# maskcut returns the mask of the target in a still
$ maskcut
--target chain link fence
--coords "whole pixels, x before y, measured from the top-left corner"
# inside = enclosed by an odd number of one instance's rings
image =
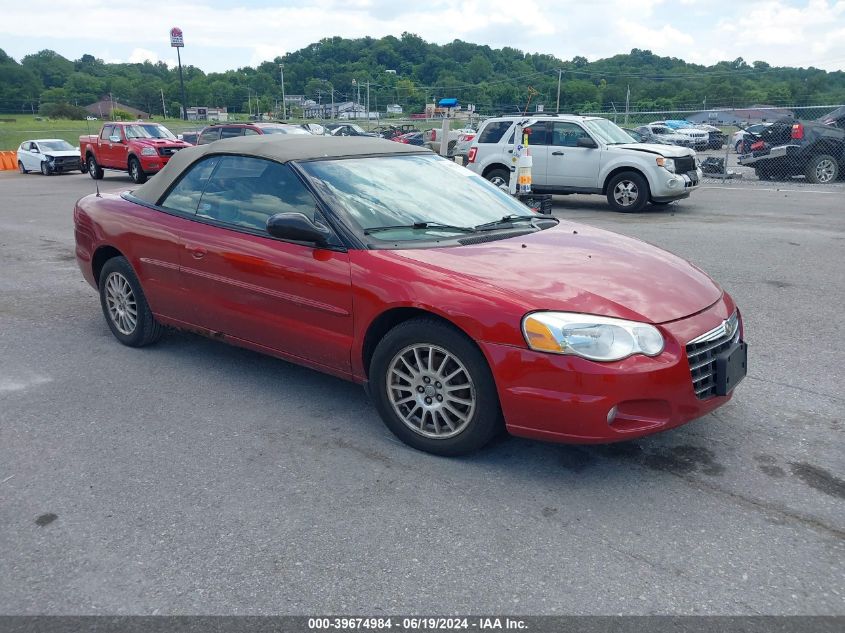
[[[583,114],[608,118],[646,142],[665,143],[689,147],[695,150],[705,178],[723,180],[807,183],[814,185],[834,185],[845,181],[845,106],[833,104],[807,107],[759,107],[732,109],[618,112],[613,110]]]

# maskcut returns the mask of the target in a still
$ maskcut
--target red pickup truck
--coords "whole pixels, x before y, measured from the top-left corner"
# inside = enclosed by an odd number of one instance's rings
[[[133,122],[110,122],[104,123],[98,135],[84,135],[80,137],[80,150],[81,158],[90,176],[95,179],[103,179],[104,169],[110,169],[128,172],[135,183],[144,183],[148,176],[161,170],[175,152],[191,145],[180,140],[161,124],[147,121],[135,121]]]

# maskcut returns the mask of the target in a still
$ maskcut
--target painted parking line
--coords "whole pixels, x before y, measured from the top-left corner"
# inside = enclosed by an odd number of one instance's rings
[[[845,191],[844,189],[838,189],[831,191],[814,190],[806,189],[784,189],[780,188],[742,187],[712,186],[703,185],[699,189],[714,189],[727,190],[750,191],[790,192],[797,193],[810,193],[834,195],[843,195]]]

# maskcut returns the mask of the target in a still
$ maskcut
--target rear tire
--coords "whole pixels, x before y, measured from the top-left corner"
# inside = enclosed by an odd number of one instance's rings
[[[815,184],[828,184],[836,181],[839,175],[839,164],[835,157],[827,154],[821,154],[811,158],[806,168],[805,174],[808,182]]]
[[[22,174],[26,174],[30,171],[26,169],[21,161],[18,161],[18,168],[20,173]]]
[[[403,442],[419,450],[442,456],[457,456],[478,450],[503,430],[504,424],[493,375],[483,354],[467,336],[450,325],[436,319],[422,317],[401,323],[388,332],[377,346],[370,364],[370,393],[376,407],[386,426]]]
[[[647,182],[643,176],[635,172],[622,172],[613,177],[607,185],[607,199],[611,208],[618,212],[632,213],[641,211],[649,201],[650,194]]]
[[[137,157],[129,157],[128,166],[129,175],[136,184],[143,184],[148,179]]]
[[[509,181],[511,174],[508,170],[501,168],[496,168],[487,173],[484,177],[493,184],[500,188],[507,188],[509,185]]]
[[[163,328],[155,319],[149,307],[139,281],[128,261],[123,256],[110,259],[105,263],[100,274],[99,283],[101,306],[107,323],[115,338],[121,343],[130,347],[142,347],[156,342],[163,334]]]
[[[92,153],[87,159],[87,169],[88,173],[93,179],[98,180],[103,178],[104,174],[103,169],[99,166],[95,157]]]

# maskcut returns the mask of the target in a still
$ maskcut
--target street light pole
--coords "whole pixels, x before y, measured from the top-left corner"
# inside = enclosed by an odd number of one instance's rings
[[[286,112],[285,93],[284,80],[284,74],[283,70],[284,68],[284,64],[279,64],[281,81],[282,97],[283,120],[286,120],[287,117]]]
[[[559,113],[560,101],[561,78],[562,74],[562,69],[559,69],[559,77],[557,89],[557,96],[556,113]]]

